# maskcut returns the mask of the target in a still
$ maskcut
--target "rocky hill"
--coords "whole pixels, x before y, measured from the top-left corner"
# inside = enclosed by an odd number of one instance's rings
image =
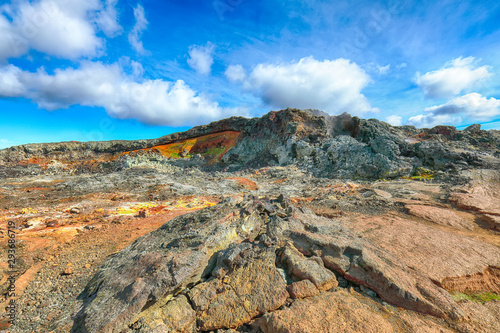
[[[331,116],[316,110],[305,110],[288,109],[277,112],[273,111],[260,118],[249,119],[240,117],[233,117],[202,126],[195,127],[188,131],[150,140],[95,142],[72,142],[48,144],[31,144],[0,150],[0,175],[4,177],[62,171],[71,173],[115,171],[135,163],[159,162],[168,160],[177,165],[187,165],[228,167],[234,170],[250,167],[297,165],[319,177],[339,177],[355,179],[369,179],[409,177],[421,174],[421,168],[449,173],[472,167],[494,167],[500,154],[500,131],[482,131],[479,125],[473,125],[462,131],[450,126],[440,126],[430,129],[417,129],[411,126],[394,127],[375,119],[364,120],[346,114]]]
[[[0,290],[4,296],[2,308],[12,299],[7,293],[12,284],[8,267],[8,225],[15,226],[17,253],[15,281],[16,320],[12,324],[7,313],[0,317],[0,329],[12,332],[228,332],[500,332],[500,132],[481,130],[478,124],[461,131],[449,126],[421,129],[408,126],[394,127],[374,119],[366,120],[344,114],[332,117],[316,110],[287,109],[252,119],[234,117],[153,140],[24,145],[0,150],[0,263]]]

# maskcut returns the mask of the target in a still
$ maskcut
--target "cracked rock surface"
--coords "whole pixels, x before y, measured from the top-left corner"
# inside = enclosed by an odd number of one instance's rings
[[[82,295],[84,303],[73,328],[73,332],[120,332],[135,325],[140,332],[160,330],[168,326],[183,327],[184,318],[180,316],[181,324],[163,315],[172,302],[184,303],[187,298],[191,307],[186,310],[196,323],[196,329],[203,331],[237,328],[259,317],[254,323],[265,332],[293,332],[288,316],[309,305],[327,303],[331,297],[346,297],[338,292],[336,275],[367,288],[384,301],[407,309],[445,319],[462,320],[466,314],[439,282],[446,276],[462,276],[489,266],[500,267],[500,249],[490,244],[474,242],[465,237],[442,235],[423,226],[416,228],[405,220],[397,218],[347,219],[330,219],[314,214],[310,209],[294,207],[284,196],[274,199],[247,196],[240,201],[227,200],[214,207],[169,221],[159,229],[143,237],[108,261],[93,278]],[[349,301],[333,312],[325,310],[314,312],[311,321],[326,322],[357,305]],[[349,322],[349,330],[362,329],[364,320],[361,314],[354,322]],[[390,331],[391,326],[380,319],[374,331]],[[337,327],[338,323],[327,324],[323,323],[315,329],[326,332]],[[303,289],[315,288],[316,292],[300,291],[298,283],[305,281],[311,284]],[[473,245],[477,257],[460,255]],[[290,296],[287,290],[293,290],[293,298],[298,299],[305,297],[307,301],[286,302]],[[449,261],[446,271],[438,262],[444,258]],[[397,240],[386,238],[404,234],[404,238]],[[397,254],[410,250],[407,257],[402,258]],[[426,256],[437,251],[442,252],[432,257]],[[435,237],[424,242],[421,237]],[[393,229],[393,233],[385,231],[385,227]],[[311,326],[307,332],[313,332],[315,326]]]

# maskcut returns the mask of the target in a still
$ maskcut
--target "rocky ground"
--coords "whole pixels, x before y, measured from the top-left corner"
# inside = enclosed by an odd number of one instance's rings
[[[345,115],[329,118],[315,112],[286,110],[255,119],[234,118],[155,140],[84,144],[76,143],[23,146],[0,151],[0,194],[1,290],[5,297],[3,307],[9,302],[8,225],[16,225],[16,323],[10,326],[6,313],[0,323],[0,330],[11,332],[380,332],[500,332],[500,208],[499,133],[481,130],[475,125],[463,132],[444,126],[426,130],[403,127],[395,128],[374,120],[367,121]]]

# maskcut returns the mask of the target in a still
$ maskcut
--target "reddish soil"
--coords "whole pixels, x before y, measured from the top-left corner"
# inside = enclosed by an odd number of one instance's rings
[[[237,181],[238,185],[248,190],[258,190],[259,188],[255,182],[246,178],[238,177],[233,177],[229,178],[226,179],[229,179]]]

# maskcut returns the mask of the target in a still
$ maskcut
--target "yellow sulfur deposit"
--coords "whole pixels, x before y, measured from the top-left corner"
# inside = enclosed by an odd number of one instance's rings
[[[203,199],[195,198],[191,198],[189,199],[181,199],[176,201],[170,202],[151,202],[137,203],[131,204],[116,208],[116,210],[112,213],[116,215],[134,215],[143,210],[147,211],[151,214],[156,214],[162,211],[183,210],[195,210],[213,206],[217,203]]]

